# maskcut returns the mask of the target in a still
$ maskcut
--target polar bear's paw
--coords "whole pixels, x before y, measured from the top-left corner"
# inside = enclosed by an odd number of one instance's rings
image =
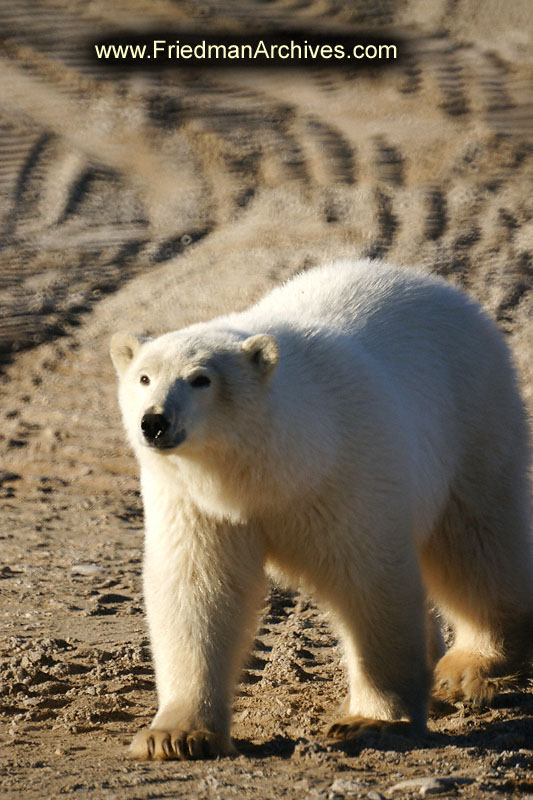
[[[197,730],[189,731],[181,729],[165,730],[146,728],[140,730],[134,738],[129,748],[130,756],[137,760],[144,761],[149,760],[160,761],[176,759],[184,760],[193,759],[208,759],[223,756],[236,755],[237,751],[229,738],[220,734],[205,730]]]
[[[375,719],[362,716],[347,716],[330,726],[327,732],[328,738],[332,738],[338,740],[346,740],[353,739],[365,733],[383,733],[404,736],[412,732],[412,727],[410,723],[406,721],[395,721]]]
[[[439,699],[452,702],[462,700],[469,701],[476,705],[489,704],[496,693],[502,690],[515,687],[519,681],[519,675],[506,675],[505,663],[503,659],[485,656],[464,650],[455,650],[451,649],[438,663],[435,672],[434,696]]]

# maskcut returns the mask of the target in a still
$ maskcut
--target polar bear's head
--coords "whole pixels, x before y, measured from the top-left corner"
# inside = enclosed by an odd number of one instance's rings
[[[120,380],[119,399],[126,429],[131,443],[138,453],[147,448],[162,454],[186,452],[190,448],[214,447],[235,438],[249,424],[253,425],[265,394],[264,388],[271,378],[279,358],[278,344],[272,336],[262,333],[247,337],[233,331],[195,326],[189,329],[167,334],[153,340],[144,340],[126,332],[117,333],[111,341],[111,356]]]

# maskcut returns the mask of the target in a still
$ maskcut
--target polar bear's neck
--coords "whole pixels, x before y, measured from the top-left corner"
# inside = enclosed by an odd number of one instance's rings
[[[252,457],[243,458],[242,449],[215,450],[207,448],[204,452],[158,459],[157,468],[151,467],[143,472],[147,475],[142,484],[149,481],[151,489],[142,493],[160,508],[180,497],[180,502],[192,503],[204,514],[241,523],[260,516],[273,508],[282,509],[290,505],[300,493],[306,493],[311,488],[302,482],[302,459],[286,457],[285,447],[278,448],[270,446],[255,447]]]
[[[236,437],[227,442],[196,449],[183,449],[182,454],[164,455],[148,452],[141,461],[147,459],[144,482],[150,481],[150,490],[142,493],[149,498],[158,497],[157,503],[160,507],[166,499],[180,497],[180,501],[194,504],[204,514],[243,523],[275,510],[289,509],[292,504],[311,491],[316,491],[321,481],[331,470],[331,465],[337,461],[337,450],[341,445],[330,433],[325,408],[320,411],[322,425],[310,422],[309,415],[317,417],[312,398],[303,391],[301,403],[289,414],[287,407],[282,414],[276,406],[284,401],[275,393],[260,425],[251,421],[242,438]]]

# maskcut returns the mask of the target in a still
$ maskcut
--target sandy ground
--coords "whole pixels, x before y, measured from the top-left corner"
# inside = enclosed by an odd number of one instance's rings
[[[1,0],[0,13],[0,219],[1,496],[0,796],[25,799],[69,795],[97,798],[377,798],[425,796],[489,798],[533,796],[533,690],[506,692],[488,709],[459,704],[449,715],[431,721],[429,738],[420,742],[390,736],[365,738],[349,746],[332,746],[323,735],[345,691],[342,666],[326,620],[305,596],[273,590],[236,698],[233,732],[242,754],[238,759],[199,763],[136,764],[127,760],[125,746],[154,713],[156,701],[141,598],[142,517],[135,463],[124,443],[116,402],[115,378],[107,353],[110,334],[123,327],[151,335],[246,304],[295,272],[333,256],[368,254],[438,272],[479,298],[509,336],[528,405],[533,411],[533,200],[533,58],[531,8],[529,2],[334,2],[202,4],[202,26],[272,29],[281,23],[392,33],[406,42],[404,60],[392,69],[353,70],[111,71],[88,59],[86,42],[122,28],[168,30],[194,21],[192,5],[164,1],[100,2]]]

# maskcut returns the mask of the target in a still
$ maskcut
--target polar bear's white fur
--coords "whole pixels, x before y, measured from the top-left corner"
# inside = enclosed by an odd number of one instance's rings
[[[234,689],[264,594],[265,565],[282,573],[289,582],[305,586],[329,611],[344,648],[349,680],[346,717],[329,730],[334,737],[352,736],[365,727],[408,718],[415,730],[424,731],[432,670],[427,658],[426,601],[436,603],[456,630],[453,647],[436,665],[436,688],[441,697],[485,699],[503,675],[523,671],[530,654],[533,612],[527,471],[528,429],[507,348],[499,331],[475,302],[439,279],[372,261],[341,261],[305,273],[273,291],[252,308],[144,342],[125,332],[113,337],[111,352],[120,380],[120,403],[129,440],[139,458],[146,525],[144,587],[160,707],[150,728],[139,733],[131,747],[136,758],[200,757],[231,752],[230,711]]]

